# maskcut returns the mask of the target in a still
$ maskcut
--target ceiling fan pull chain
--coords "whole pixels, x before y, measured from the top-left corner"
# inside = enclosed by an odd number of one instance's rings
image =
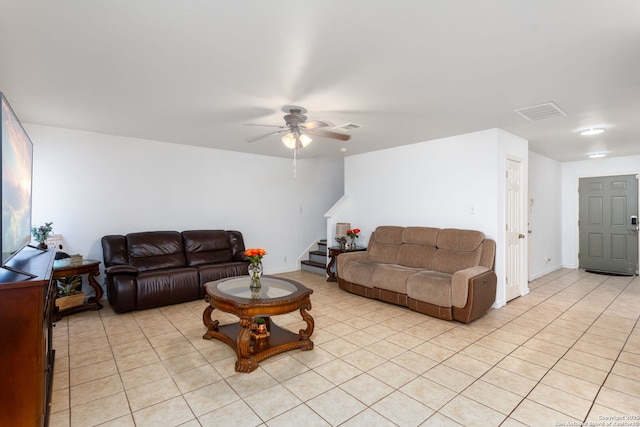
[[[296,147],[295,146],[294,151],[293,165],[294,171],[294,178],[297,178],[297,154],[298,148]]]

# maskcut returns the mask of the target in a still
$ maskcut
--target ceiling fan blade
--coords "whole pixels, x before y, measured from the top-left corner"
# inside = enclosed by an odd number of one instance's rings
[[[305,128],[310,130],[325,127],[330,126],[330,124],[326,122],[322,121],[313,121],[311,122],[307,122],[300,125],[301,126]]]
[[[257,124],[246,123],[243,125],[248,126],[252,126],[265,127],[269,127],[284,128],[289,128],[286,126],[277,125],[273,125]]]
[[[344,141],[346,141],[350,140],[351,136],[352,135],[348,135],[328,130],[322,129],[309,129],[308,132],[310,134],[328,138],[336,139]]]
[[[250,138],[245,141],[248,143],[249,143],[257,141],[272,135],[283,133],[287,132],[289,130],[287,129],[284,130],[274,131],[266,134],[255,137]]]

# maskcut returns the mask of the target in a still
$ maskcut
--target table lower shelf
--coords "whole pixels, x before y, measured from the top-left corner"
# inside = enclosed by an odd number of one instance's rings
[[[304,351],[313,349],[314,343],[308,338],[303,338],[299,335],[291,332],[278,326],[271,322],[269,330],[269,336],[262,338],[256,338],[256,333],[247,328],[243,328],[237,323],[224,325],[220,325],[215,328],[210,328],[202,338],[209,339],[215,338],[225,343],[235,351],[238,357],[235,366],[236,372],[251,372],[257,368],[260,361],[285,351],[296,349],[300,349]],[[243,348],[243,341],[248,344],[247,348]],[[246,335],[241,339],[240,334]]]
[[[57,322],[61,320],[64,316],[83,311],[89,310],[93,311],[102,309],[103,305],[99,302],[87,302],[82,304],[64,309],[65,310],[59,310],[58,307],[55,307],[53,315],[53,320]]]

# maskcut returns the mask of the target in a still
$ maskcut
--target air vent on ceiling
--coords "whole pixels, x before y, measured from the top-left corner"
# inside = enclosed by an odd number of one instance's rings
[[[361,127],[361,125],[356,124],[352,123],[348,123],[343,125],[335,127],[334,130],[350,131],[353,130],[357,129]]]
[[[561,109],[553,102],[550,102],[537,105],[521,108],[514,111],[521,116],[526,119],[532,122],[550,118],[562,116],[566,116],[566,113]]]

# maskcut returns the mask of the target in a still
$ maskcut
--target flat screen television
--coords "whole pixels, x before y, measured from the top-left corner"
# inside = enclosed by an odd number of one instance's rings
[[[1,234],[1,245],[2,257],[0,267],[9,268],[6,264],[11,258],[22,250],[31,240],[32,181],[33,151],[32,142],[2,92],[0,92],[1,109],[0,113],[1,125],[1,175],[2,217],[0,226]]]

